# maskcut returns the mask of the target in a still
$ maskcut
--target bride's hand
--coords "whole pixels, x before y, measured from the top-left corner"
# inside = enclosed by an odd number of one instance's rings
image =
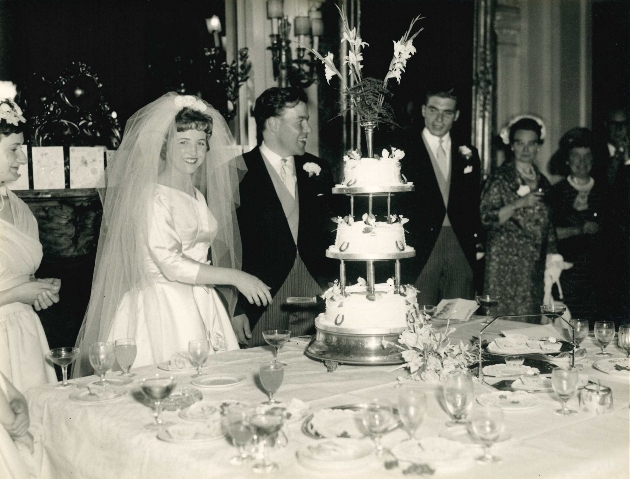
[[[32,280],[12,288],[12,294],[14,301],[32,305],[41,306],[39,299],[45,302],[45,307],[50,306],[46,303],[50,302],[50,305],[59,301],[58,295],[59,287],[46,281],[36,280]]]
[[[239,271],[239,274],[235,283],[235,285],[243,295],[248,300],[250,304],[255,304],[258,306],[266,306],[273,301],[270,291],[270,287],[268,286],[256,277],[245,272]]]

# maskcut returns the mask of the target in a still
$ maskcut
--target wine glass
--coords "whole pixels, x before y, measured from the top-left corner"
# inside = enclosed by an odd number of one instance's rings
[[[272,404],[279,403],[272,397],[280,387],[283,381],[284,371],[284,364],[277,362],[272,362],[269,364],[265,364],[260,366],[259,376],[261,384],[269,396],[269,400],[263,404]]]
[[[285,343],[289,341],[291,333],[290,330],[265,330],[262,334],[264,339],[268,344],[274,348],[274,357],[273,361],[277,363],[279,350]],[[283,363],[284,367],[287,365]]]
[[[116,359],[122,371],[122,375],[128,377],[135,376],[130,371],[132,365],[135,360],[137,353],[137,346],[134,338],[123,338],[115,341],[115,353]]]
[[[471,375],[466,371],[460,370],[452,373],[446,378],[443,388],[444,400],[446,408],[453,421],[446,422],[446,426],[452,426],[466,424],[466,419],[472,407],[474,400],[474,384]]]
[[[112,382],[105,380],[105,373],[113,366],[115,359],[114,343],[110,342],[95,342],[89,346],[89,360],[96,373],[100,376],[100,380],[94,383],[103,386]]]
[[[204,339],[205,340],[193,340],[189,341],[188,351],[191,361],[197,368],[197,373],[191,376],[192,378],[196,378],[204,375],[201,370],[208,358],[210,348],[210,344],[208,340]]]
[[[409,435],[411,440],[415,440],[415,434],[422,422],[427,409],[426,394],[417,387],[404,386],[399,389],[398,396],[398,410],[403,426]]]
[[[504,422],[504,415],[502,409],[498,407],[481,407],[474,410],[471,415],[469,421],[472,432],[483,444],[484,448],[484,454],[476,459],[479,464],[488,464],[501,461],[501,459],[490,454],[491,445],[498,441],[502,431]]]
[[[559,397],[562,403],[562,408],[559,410],[555,410],[556,414],[565,415],[571,415],[578,412],[567,408],[566,403],[576,392],[578,383],[579,375],[578,370],[574,368],[565,369],[561,368],[557,368],[552,371],[552,386],[554,390]]]
[[[550,320],[555,328],[556,320],[564,314],[566,310],[566,306],[563,304],[558,304],[554,303],[552,304],[545,304],[541,305],[541,313],[549,317],[546,322],[547,324]]]
[[[371,402],[363,409],[362,422],[373,438],[376,448],[376,455],[382,455],[384,450],[381,442],[381,438],[384,433],[388,431],[395,421],[393,409],[392,405],[385,401],[375,400]]]
[[[423,318],[425,322],[426,322],[430,321],[437,308],[435,305],[422,305],[419,311]]]
[[[273,414],[270,410],[266,413],[257,413],[250,416],[248,422],[253,428],[260,447],[261,460],[253,465],[254,472],[263,473],[273,472],[279,468],[279,464],[269,460],[266,447],[267,441],[273,442],[275,437],[284,425],[285,415],[279,415]]]
[[[228,431],[234,445],[238,447],[239,454],[230,459],[230,463],[234,465],[241,465],[245,462],[251,459],[251,455],[245,451],[245,446],[253,441],[254,437],[254,428],[249,424],[248,420],[251,415],[256,412],[253,408],[239,404],[233,404],[228,409],[227,415]]]
[[[629,358],[630,358],[630,325],[623,325],[619,327],[618,336],[618,346],[626,350]]]
[[[611,356],[612,354],[604,350],[613,339],[615,332],[614,323],[611,321],[596,321],[594,327],[594,336],[599,342],[601,346],[601,352],[597,353],[596,352],[596,356],[604,357]]]
[[[162,407],[162,400],[170,396],[176,385],[173,376],[162,374],[155,374],[157,375],[142,379],[141,388],[142,392],[151,400],[153,400],[155,407],[155,423],[146,424],[145,428],[153,430],[158,429],[158,430],[173,424],[172,422],[166,422],[161,419]]]
[[[51,349],[46,356],[49,360],[61,367],[63,379],[62,383],[57,385],[56,388],[65,388],[71,386],[67,379],[67,369],[70,364],[75,361],[80,354],[80,349],[73,347],[63,347],[59,348]]]
[[[588,336],[589,330],[589,321],[586,319],[580,319],[574,318],[569,321],[570,325],[574,328],[575,339],[575,343],[574,345],[575,349],[579,349],[581,342]],[[569,334],[573,334],[570,331]]]
[[[484,295],[476,295],[476,300],[479,305],[483,308],[486,316],[486,320],[482,323],[489,323],[491,319],[491,309],[499,304],[501,297],[489,294]]]

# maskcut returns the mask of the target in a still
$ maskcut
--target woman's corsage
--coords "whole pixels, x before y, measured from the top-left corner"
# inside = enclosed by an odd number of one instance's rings
[[[312,177],[314,173],[318,177],[321,171],[321,167],[315,163],[313,162],[308,162],[303,165],[303,169],[309,174],[309,177]]]

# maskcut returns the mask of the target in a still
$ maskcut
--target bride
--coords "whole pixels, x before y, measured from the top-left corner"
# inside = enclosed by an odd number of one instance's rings
[[[236,150],[234,141],[225,121],[219,113],[205,102],[195,97],[169,93],[136,112],[127,123],[122,143],[107,171],[107,187],[103,201],[104,210],[90,301],[77,342],[82,352],[75,376],[92,373],[87,354],[90,343],[98,341],[113,341],[120,338],[135,338],[138,351],[135,366],[160,363],[168,360],[174,353],[187,351],[189,340],[208,339],[215,353],[239,348],[229,319],[236,302],[236,287],[250,302],[266,306],[271,300],[269,288],[257,278],[239,270],[241,262],[239,229],[235,217],[235,209],[238,202],[238,182],[245,170],[244,162]],[[213,261],[207,261],[209,247]]]

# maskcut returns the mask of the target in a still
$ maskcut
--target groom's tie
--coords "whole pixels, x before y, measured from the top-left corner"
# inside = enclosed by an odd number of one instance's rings
[[[288,162],[288,158],[282,158],[281,178],[291,195],[295,198],[295,193],[296,179]]]
[[[441,171],[445,179],[448,180],[448,165],[446,153],[443,147],[443,140],[441,137],[439,140],[439,145],[436,151],[436,158]]]

